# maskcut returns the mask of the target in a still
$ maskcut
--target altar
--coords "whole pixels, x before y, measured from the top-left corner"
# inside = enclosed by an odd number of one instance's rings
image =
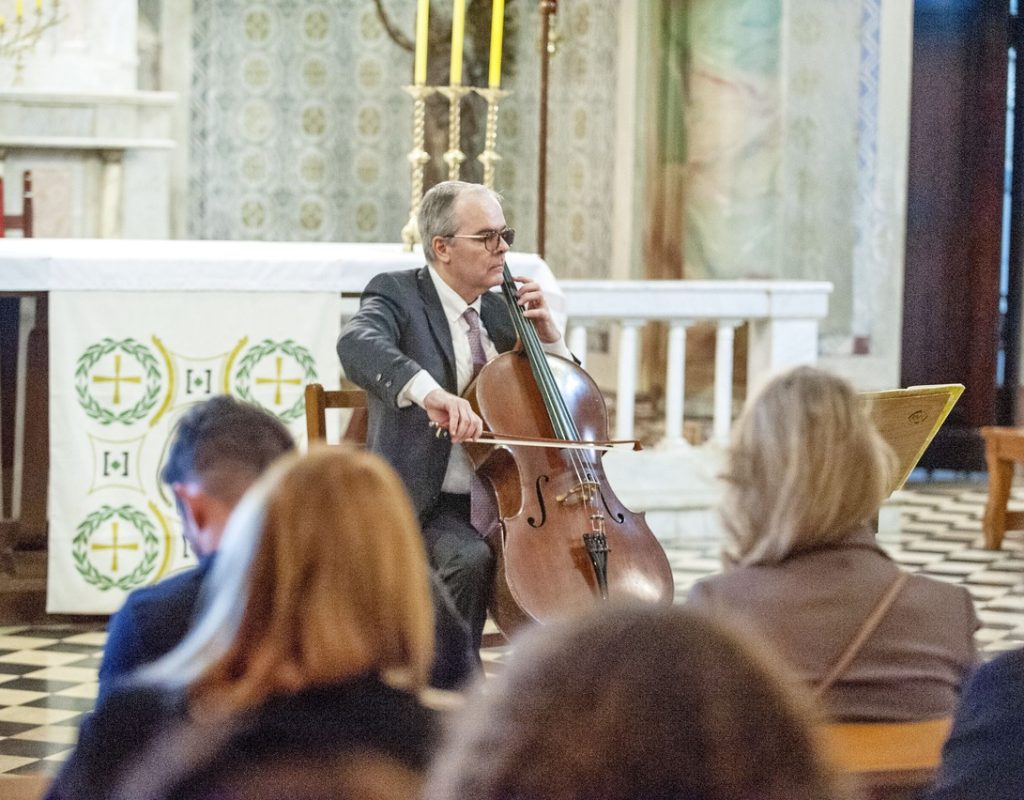
[[[0,241],[0,293],[23,296],[18,354],[19,376],[16,398],[0,397],[0,404],[15,403],[13,517],[32,517],[30,497],[46,497],[44,522],[48,522],[48,612],[53,613],[107,613],[115,611],[126,593],[194,563],[180,532],[173,498],[158,480],[168,441],[178,416],[191,405],[217,393],[231,394],[264,407],[291,427],[298,441],[304,441],[303,386],[312,381],[336,388],[341,378],[335,347],[343,314],[349,313],[369,279],[378,272],[422,266],[422,254],[389,244],[285,243],[272,242],[8,239]],[[566,306],[548,266],[535,254],[510,254],[511,271],[537,279],[550,297],[554,314],[564,326]]]

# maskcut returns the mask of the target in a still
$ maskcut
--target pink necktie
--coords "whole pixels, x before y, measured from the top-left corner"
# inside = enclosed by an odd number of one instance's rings
[[[466,309],[463,315],[467,322],[469,327],[467,335],[471,353],[473,369],[472,378],[475,378],[485,364],[487,359],[481,338],[481,332],[478,312],[474,308],[470,307]]]
[[[498,523],[498,510],[492,489],[474,473],[471,483],[470,521],[474,528],[485,538],[490,535]],[[470,307],[463,313],[469,327],[467,334],[473,365],[472,378],[476,377],[486,362],[486,354],[482,344],[479,316],[474,308]]]

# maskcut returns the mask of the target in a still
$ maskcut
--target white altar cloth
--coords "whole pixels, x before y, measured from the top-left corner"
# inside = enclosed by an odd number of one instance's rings
[[[416,268],[425,263],[419,246],[407,253],[400,244],[305,243],[239,241],[32,239],[0,239],[0,291],[150,291],[361,292],[372,276],[382,271]],[[548,266],[538,255],[512,252],[507,257],[512,272],[535,278],[547,294],[553,312],[564,327],[565,301]]]
[[[340,370],[334,350],[342,314],[353,309],[354,299],[343,304],[341,294],[357,295],[377,272],[421,267],[422,251],[406,252],[399,244],[360,244],[191,241],[0,239],[0,292],[48,292],[50,299],[49,339],[50,375],[49,573],[47,609],[52,613],[100,613],[116,611],[126,592],[193,564],[181,538],[172,498],[158,482],[173,422],[191,405],[219,392],[237,393],[279,415],[302,441],[305,423],[300,414],[302,385],[312,380],[337,387]],[[511,253],[509,259],[513,274],[535,278],[545,290],[557,322],[565,328],[565,300],[546,264],[536,255]]]

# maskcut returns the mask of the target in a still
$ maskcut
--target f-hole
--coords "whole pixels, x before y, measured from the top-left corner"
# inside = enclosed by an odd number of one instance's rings
[[[538,523],[535,518],[531,516],[527,518],[527,522],[531,527],[538,528],[542,527],[546,521],[546,508],[542,488],[542,482],[546,482],[549,480],[548,476],[543,474],[537,477],[535,485],[535,490],[538,502],[541,512],[541,518]]]

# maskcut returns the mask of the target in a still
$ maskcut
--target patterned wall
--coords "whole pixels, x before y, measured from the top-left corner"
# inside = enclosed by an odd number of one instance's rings
[[[195,238],[396,242],[408,213],[409,171],[406,155],[411,145],[411,101],[401,88],[411,78],[412,56],[389,40],[370,0],[339,2],[300,0],[194,0],[189,235]],[[615,42],[619,4],[613,0],[580,0],[568,5],[558,22],[561,41],[552,62],[547,259],[562,277],[599,276],[609,273],[613,126],[608,123],[615,100]],[[539,85],[539,14],[532,0],[508,0],[505,13],[518,50],[518,72],[502,85],[511,90],[499,114],[497,189],[504,194],[509,222],[518,228],[523,250],[536,248],[537,125]],[[397,25],[411,35],[415,0],[387,0],[385,7]]]
[[[196,0],[193,19],[192,168],[190,191],[190,234],[199,238],[236,239],[377,241],[397,237],[407,184],[404,156],[409,147],[408,126],[397,124],[409,115],[396,88],[407,76],[409,59],[397,57],[370,4],[228,0]]]

